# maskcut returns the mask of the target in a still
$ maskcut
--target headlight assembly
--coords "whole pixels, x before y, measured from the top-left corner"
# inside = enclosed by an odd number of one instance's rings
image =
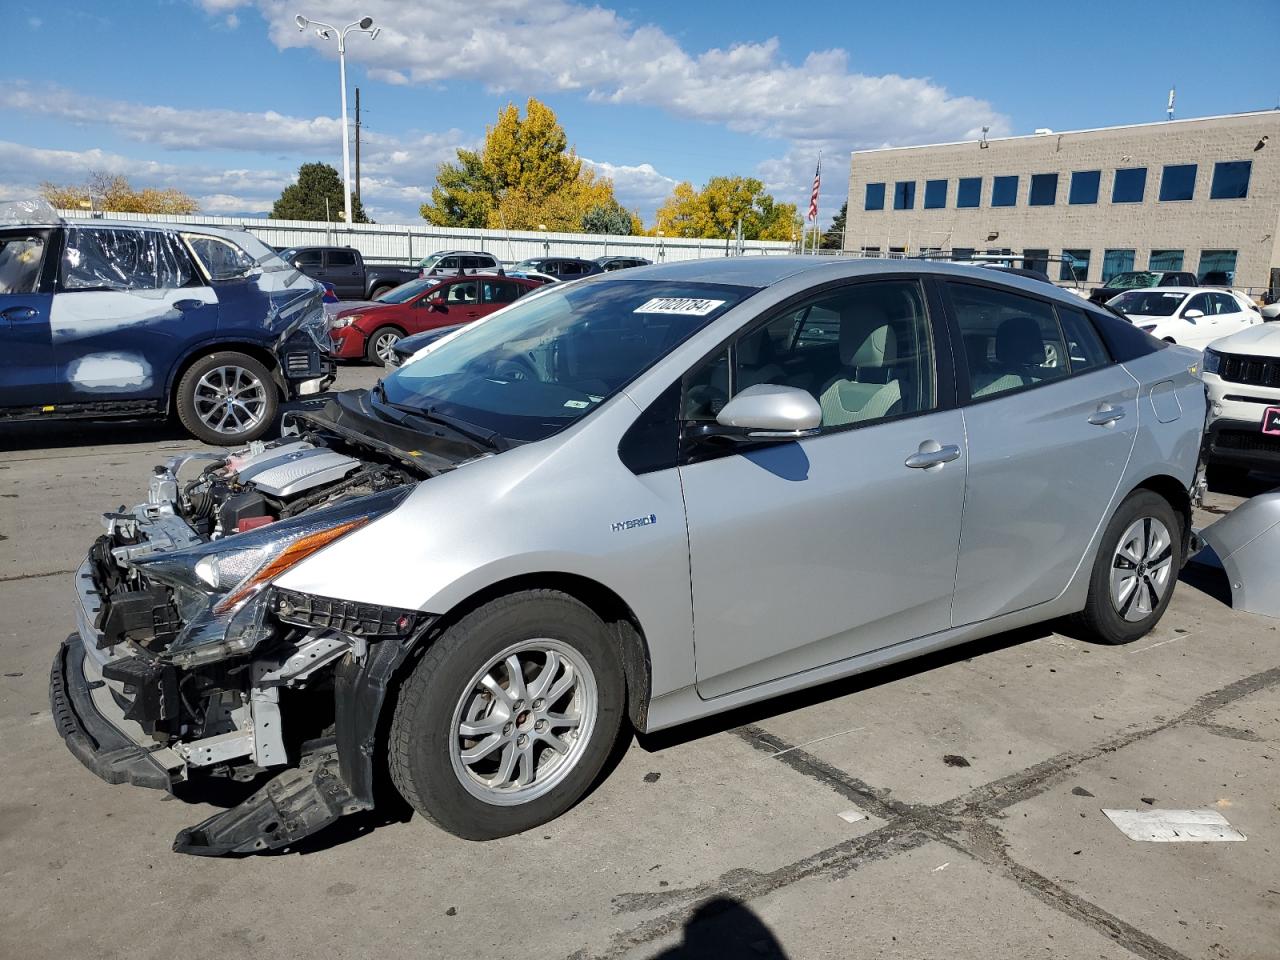
[[[345,327],[350,325],[361,318],[360,314],[351,315],[338,317],[333,320],[332,325],[334,329]]]
[[[1203,353],[1202,368],[1202,373],[1218,374],[1221,368],[1221,355],[1211,349],[1206,348]]]
[[[296,518],[280,521],[262,528],[160,556],[134,561],[142,576],[170,587],[186,625],[165,652],[178,664],[189,666],[247,653],[273,632],[266,620],[265,588],[277,577],[311,555],[397,506],[411,489],[405,486],[385,492],[358,498]]]

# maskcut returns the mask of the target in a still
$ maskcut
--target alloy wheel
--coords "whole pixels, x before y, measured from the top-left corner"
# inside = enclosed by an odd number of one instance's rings
[[[522,641],[500,652],[472,677],[455,707],[450,729],[450,759],[455,773],[466,791],[486,803],[507,806],[527,803],[547,793],[564,780],[580,760],[594,728],[598,707],[596,681],[590,666],[578,652],[560,641],[543,638]]]
[[[1172,566],[1173,544],[1169,530],[1161,520],[1153,517],[1142,517],[1131,524],[1120,539],[1111,563],[1110,586],[1111,599],[1115,610],[1129,622],[1138,622],[1151,615],[1159,606],[1172,582]]]
[[[195,387],[193,399],[196,416],[208,427],[217,433],[236,435],[250,431],[261,423],[268,409],[267,387],[253,372],[239,366],[226,365],[213,368],[201,376]]]
[[[396,358],[394,347],[402,337],[393,332],[384,332],[376,337],[374,341],[374,350],[379,359],[385,364],[393,362]]]

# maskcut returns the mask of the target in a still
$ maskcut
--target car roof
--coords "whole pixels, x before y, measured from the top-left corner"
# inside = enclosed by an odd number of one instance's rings
[[[1167,292],[1173,292],[1186,294],[1204,292],[1212,292],[1211,288],[1170,285],[1157,286],[1142,288],[1134,288],[1121,292],[1136,292],[1149,293],[1156,292],[1160,293]]]
[[[218,237],[232,241],[247,236],[262,240],[247,229],[231,229],[195,223],[144,221],[130,221],[99,218],[72,218],[52,222],[12,223],[0,223],[0,228],[23,228],[36,227],[45,228],[68,227],[96,228],[169,230],[201,234]]]

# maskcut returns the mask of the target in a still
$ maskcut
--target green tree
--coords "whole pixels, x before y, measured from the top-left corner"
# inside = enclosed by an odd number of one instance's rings
[[[430,202],[421,205],[421,216],[435,225],[520,229],[581,230],[588,214],[598,208],[622,210],[614,197],[612,181],[587,168],[568,144],[567,136],[552,110],[535,98],[529,98],[523,118],[515,104],[508,104],[499,114],[495,124],[487,128],[484,144],[479,151],[457,150],[457,161],[441,163]]]
[[[342,181],[336,169],[329,164],[316,162],[301,165],[296,182],[285,188],[273,205],[271,216],[276,219],[341,222],[344,211],[344,193]],[[369,222],[358,197],[352,196],[352,210],[353,222],[361,223]],[[326,199],[328,203],[326,218]]]
[[[844,237],[847,219],[847,199],[842,205],[839,211],[833,219],[832,223],[821,239],[821,249],[842,249],[844,244]]]
[[[581,227],[583,232],[595,234],[630,235],[633,231],[634,215],[614,201],[612,204],[599,204],[589,209],[582,218]]]
[[[670,236],[728,239],[736,235],[737,225],[741,221],[743,239],[790,240],[799,227],[799,219],[795,204],[780,203],[764,190],[763,182],[755,178],[735,176],[712,177],[700,191],[687,182],[679,183],[657,211],[655,228]]]

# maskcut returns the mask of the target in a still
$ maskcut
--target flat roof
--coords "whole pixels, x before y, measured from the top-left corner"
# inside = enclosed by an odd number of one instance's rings
[[[1147,127],[1162,127],[1174,124],[1180,124],[1272,115],[1280,122],[1280,108],[1201,117],[1193,117],[1125,124],[1104,127],[1069,130],[1054,130],[1050,133],[1031,133],[992,138],[988,138],[987,143],[993,143],[1052,136],[1083,134]],[[937,147],[970,144],[978,142],[981,138],[972,138],[964,140],[912,145],[878,147],[851,151],[851,156],[880,152],[903,150],[925,149]]]

